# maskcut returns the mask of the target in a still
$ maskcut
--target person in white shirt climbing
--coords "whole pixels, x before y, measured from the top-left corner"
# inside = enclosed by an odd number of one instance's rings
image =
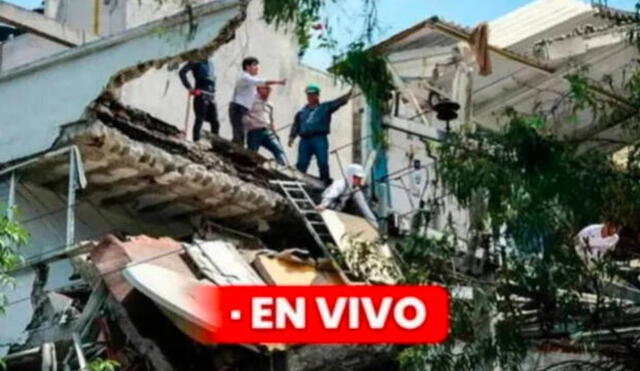
[[[346,170],[346,179],[335,180],[324,192],[322,198],[322,202],[316,208],[319,212],[328,209],[340,211],[346,208],[349,201],[354,201],[361,214],[373,225],[377,228],[378,226],[377,218],[369,206],[362,191],[363,181],[365,174],[361,165],[357,164],[350,164]]]
[[[582,259],[588,261],[599,259],[603,257],[607,253],[614,250],[619,240],[619,226],[612,222],[607,222],[603,224],[596,224],[590,225],[584,228],[578,233],[577,238],[576,251],[581,258]]]
[[[286,79],[278,80],[268,80],[258,77],[259,69],[259,62],[257,58],[252,57],[248,57],[243,60],[242,65],[243,72],[236,83],[232,99],[229,106],[229,118],[232,126],[233,134],[232,141],[244,147],[245,143],[245,138],[244,117],[252,107],[256,97],[256,88],[261,85],[286,85]]]

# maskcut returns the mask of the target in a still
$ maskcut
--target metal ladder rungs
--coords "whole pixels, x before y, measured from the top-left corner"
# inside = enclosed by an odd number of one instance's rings
[[[270,183],[272,183],[283,186],[290,186],[299,187],[300,185],[300,183],[296,181],[291,181],[277,180]]]
[[[315,208],[315,203],[309,196],[301,183],[288,181],[271,181],[270,183],[279,186],[288,200],[300,215],[304,221],[307,229],[311,234],[316,243],[321,249],[324,255],[330,258],[335,264],[339,264],[329,248],[329,245],[335,245],[336,243],[321,215]],[[352,281],[354,277],[347,266],[340,266],[339,273],[342,278],[347,282]]]

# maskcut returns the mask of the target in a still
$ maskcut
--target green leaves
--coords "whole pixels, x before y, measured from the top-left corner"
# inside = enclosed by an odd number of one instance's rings
[[[22,257],[18,254],[18,248],[26,244],[29,236],[27,231],[17,223],[11,220],[10,221],[6,214],[0,216],[0,314],[4,314],[6,302],[6,298],[2,291],[6,288],[14,285],[14,279],[6,273],[16,267],[22,261]]]
[[[591,106],[595,106],[596,100],[589,86],[589,82],[587,78],[581,73],[578,72],[573,74],[567,75],[566,78],[570,85],[570,90],[571,96],[574,101],[574,112],[580,111],[585,109]]]
[[[88,366],[89,371],[114,371],[121,366],[119,362],[112,360],[105,360],[101,358],[97,358],[89,363]]]
[[[598,152],[579,153],[575,144],[566,142],[538,130],[546,122],[542,116],[524,116],[511,112],[508,124],[499,132],[452,132],[439,148],[438,176],[462,205],[479,208],[482,221],[473,232],[486,232],[483,226],[489,225],[500,242],[500,252],[504,263],[489,282],[478,281],[457,271],[455,266],[456,250],[453,236],[439,237],[412,236],[402,243],[400,250],[406,263],[406,276],[414,283],[438,283],[448,287],[464,286],[482,289],[472,300],[453,298],[451,320],[451,334],[448,342],[437,347],[411,348],[403,353],[401,360],[408,370],[434,369],[443,370],[475,370],[480,365],[499,365],[503,369],[518,369],[530,345],[523,331],[534,323],[537,336],[561,336],[601,328],[603,321],[618,321],[626,315],[619,303],[604,300],[599,295],[600,283],[622,278],[622,272],[609,260],[604,260],[587,269],[574,252],[574,235],[585,225],[611,219],[636,228],[640,225],[640,174],[637,163],[638,148],[630,150],[628,171],[616,167],[608,157]],[[585,90],[585,81],[577,77],[573,82],[575,99],[590,102],[591,93]],[[593,303],[585,304],[584,291],[595,291]],[[525,315],[522,305],[513,298],[527,299],[526,310],[535,314]],[[491,334],[480,325],[491,321],[493,325]]]
[[[358,86],[371,104],[384,111],[394,89],[393,80],[383,57],[367,49],[365,42],[370,42],[377,23],[376,4],[374,0],[362,0],[366,12],[364,33],[360,37],[354,36],[353,40],[342,53],[334,55],[334,66],[330,72],[352,85]],[[328,0],[264,0],[263,5],[263,16],[265,21],[277,27],[291,25],[299,45],[301,55],[309,48],[311,40],[311,30],[313,25],[321,21],[320,13],[327,4]],[[338,43],[331,35],[331,28],[327,25],[322,25],[325,30],[319,37],[321,47],[332,50],[336,48]]]
[[[392,92],[395,88],[393,83],[393,79],[384,58],[378,54],[366,49],[364,43],[360,41],[351,44],[346,52],[341,55],[334,57],[334,65],[332,72],[354,86],[359,86],[369,103],[386,112],[387,104]]]
[[[293,25],[293,30],[299,45],[301,56],[310,45],[311,37],[311,25],[320,21],[320,11],[324,5],[325,0],[265,0],[263,3],[263,16],[265,21],[278,27],[286,25]]]

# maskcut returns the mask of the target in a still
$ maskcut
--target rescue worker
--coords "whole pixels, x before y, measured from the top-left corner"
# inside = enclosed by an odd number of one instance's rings
[[[298,153],[298,158],[296,166],[299,171],[306,173],[311,161],[312,157],[316,157],[321,179],[327,184],[330,182],[329,163],[329,147],[328,136],[330,132],[331,120],[333,113],[346,104],[350,98],[352,93],[350,92],[334,100],[320,103],[320,88],[315,84],[309,84],[305,90],[307,97],[307,103],[295,116],[294,121],[289,138],[289,147],[292,146],[297,136],[301,137]]]
[[[268,100],[271,90],[270,85],[262,85],[257,87],[258,96],[255,100],[251,109],[244,117],[245,126],[247,133],[247,141],[248,149],[252,151],[257,152],[261,146],[264,147],[272,153],[278,164],[285,166],[283,149],[276,136],[273,115],[273,106]]]
[[[354,210],[353,204],[349,205],[351,201],[359,210],[361,215],[365,217],[371,224],[378,228],[377,218],[370,208],[366,200],[362,190],[363,184],[363,180],[365,175],[362,166],[358,164],[350,164],[346,170],[346,179],[340,179],[335,181],[323,192],[322,201],[316,208],[319,211],[330,209],[340,211],[347,209]]]
[[[229,107],[229,119],[232,126],[232,141],[238,145],[245,146],[245,138],[244,117],[251,108],[256,97],[256,87],[262,85],[286,85],[286,79],[276,80],[267,80],[258,76],[260,68],[259,60],[254,57],[247,57],[242,62],[242,73],[236,82],[232,98]]]
[[[210,123],[211,128],[211,132],[217,135],[220,127],[215,99],[215,84],[214,69],[212,64],[207,59],[196,62],[187,62],[179,71],[179,76],[184,86],[194,98],[193,105],[195,116],[195,120],[193,130],[193,141],[196,142],[201,138],[201,132],[204,120]],[[195,87],[192,87],[187,76],[190,72],[195,82]]]
[[[599,259],[607,253],[614,250],[619,240],[618,230],[619,232],[619,226],[611,222],[607,222],[603,224],[596,224],[590,225],[582,229],[578,234],[576,238],[577,240],[576,251],[579,257],[587,263],[593,260]]]

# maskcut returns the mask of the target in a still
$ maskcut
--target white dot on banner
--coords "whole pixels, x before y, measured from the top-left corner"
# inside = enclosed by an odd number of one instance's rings
[[[234,320],[240,320],[241,318],[241,311],[239,310],[232,310],[230,314],[231,319]]]

